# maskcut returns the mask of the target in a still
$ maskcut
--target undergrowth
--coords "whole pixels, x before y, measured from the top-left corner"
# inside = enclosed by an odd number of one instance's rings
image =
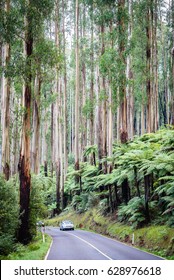
[[[48,235],[45,235],[45,242],[43,242],[42,235],[40,232],[38,232],[36,237],[35,238],[31,243],[26,246],[23,245],[18,243],[16,246],[15,251],[7,256],[0,256],[0,259],[7,260],[42,260],[44,259],[47,252],[51,243],[52,238]]]

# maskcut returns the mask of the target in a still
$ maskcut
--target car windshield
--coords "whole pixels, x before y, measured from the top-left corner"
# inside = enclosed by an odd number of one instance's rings
[[[72,222],[70,221],[63,221],[63,223],[67,223],[70,224],[68,223],[72,224]]]

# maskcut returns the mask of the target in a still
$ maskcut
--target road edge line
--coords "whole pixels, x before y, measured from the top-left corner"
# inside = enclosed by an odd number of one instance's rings
[[[46,254],[44,260],[47,260],[49,254],[52,246],[53,244],[53,238],[52,241]],[[52,238],[52,237],[51,236],[51,238]]]
[[[101,251],[96,247],[90,243],[83,239],[73,234],[68,233],[70,234],[69,235],[73,236],[79,239],[83,242],[87,244],[96,250],[101,254],[107,258],[107,259],[112,260],[114,260],[107,255]]]
[[[139,248],[134,245],[128,244],[119,240],[115,239],[111,237],[106,236],[101,234],[98,235],[102,235],[101,236],[114,241],[117,242],[118,242],[128,247],[133,248],[139,251],[152,255],[159,258],[159,259],[164,260],[168,260],[160,256],[155,254]]]
[[[165,258],[164,258],[161,256],[157,255],[154,253],[144,250],[139,248],[134,245],[128,244],[113,237],[104,235],[100,233],[95,232],[88,230],[90,231],[86,230],[82,230],[82,231],[91,232],[94,234],[99,235],[106,238],[119,243],[128,247],[133,248],[139,251],[152,255],[159,258],[159,260],[169,260]]]

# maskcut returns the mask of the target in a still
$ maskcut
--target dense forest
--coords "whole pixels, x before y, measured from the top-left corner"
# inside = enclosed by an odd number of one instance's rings
[[[36,222],[38,218],[57,215],[66,208],[73,209],[80,213],[97,205],[104,216],[118,211],[118,220],[129,224],[134,227],[141,227],[153,222],[160,224],[166,223],[170,226],[174,226],[174,53],[174,0],[164,1],[156,0],[18,0],[0,0],[0,74],[1,107],[0,116],[0,249],[0,254],[7,254],[16,241],[27,245],[36,233]]]

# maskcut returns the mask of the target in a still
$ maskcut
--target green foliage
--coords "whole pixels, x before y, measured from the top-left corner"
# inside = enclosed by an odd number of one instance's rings
[[[88,194],[86,193],[81,193],[80,195],[76,195],[74,196],[71,204],[78,213],[81,213],[87,210],[86,207],[86,205],[88,201]]]
[[[111,173],[107,174],[103,174],[99,175],[94,178],[96,182],[95,185],[96,189],[97,189],[101,186],[107,186],[112,185],[119,180],[117,179],[121,177],[118,176],[120,175],[118,170],[115,170],[110,174]]]
[[[16,38],[15,38],[14,34],[17,34],[22,25],[22,21],[20,16],[20,12],[18,8],[16,6],[12,6],[9,12],[8,13],[4,11],[4,10],[1,6],[0,9],[0,30],[1,38],[2,42],[13,43]],[[2,2],[1,0],[1,5],[3,5]]]
[[[82,109],[83,115],[87,117],[87,119],[90,119],[91,115],[92,111],[93,113],[94,107],[94,100],[86,99],[86,100],[85,104]]]
[[[114,73],[115,76],[117,73],[117,67],[118,61],[117,63],[118,58],[118,54],[117,54],[116,50],[111,49],[107,49],[103,55],[101,56],[100,61],[100,70],[104,77],[105,76],[107,75],[109,79],[112,79]]]
[[[84,212],[89,208],[88,203],[91,197],[93,197],[95,205],[98,205],[99,210],[106,214],[110,205],[110,199],[115,200],[114,186],[117,186],[117,206],[124,201],[123,196],[123,184],[127,181],[129,186],[131,199],[126,206],[121,204],[119,211],[119,217],[120,221],[124,221],[130,224],[134,227],[140,227],[147,222],[147,209],[144,204],[148,202],[149,214],[152,222],[157,224],[166,223],[172,227],[174,224],[174,191],[173,187],[174,175],[174,158],[172,150],[174,131],[170,129],[163,129],[156,133],[146,134],[140,137],[135,137],[135,139],[125,144],[114,144],[113,149],[113,157],[104,159],[108,164],[113,162],[113,168],[111,172],[104,174],[99,170],[97,161],[97,166],[93,166],[88,163],[81,163],[78,173],[81,177],[82,187],[83,192],[79,194],[79,186],[75,185],[74,178],[77,172],[72,167],[66,182],[66,191],[77,195],[73,200],[72,204],[75,209]],[[84,152],[87,157],[97,147],[93,146],[88,146]],[[149,180],[148,185],[149,193],[148,198],[145,194],[145,178]],[[160,212],[160,220],[157,218]],[[109,185],[111,191],[109,194]]]
[[[31,186],[30,207],[30,231],[33,237],[36,235],[36,224],[37,220],[46,217],[48,214],[47,206],[50,211],[52,211],[51,207],[53,203],[55,200],[55,182],[52,178],[48,177],[45,177],[45,176],[41,174],[35,175],[33,173],[32,177]]]
[[[8,232],[6,233],[1,233],[0,240],[0,255],[7,255],[14,250],[15,246],[15,240],[14,235],[8,234]]]
[[[31,26],[32,27],[30,31],[31,31],[33,36],[35,37],[39,35],[41,25],[42,25],[44,20],[48,18],[51,14],[53,8],[54,2],[53,0],[43,0],[42,2],[38,1],[31,1],[28,3],[25,1],[15,0],[19,6],[18,7],[19,10],[22,16],[26,15],[29,20],[30,20]]]
[[[88,146],[86,147],[84,152],[84,156],[88,156],[92,154],[93,153],[95,153],[96,155],[97,151],[97,145],[91,145],[93,146]]]
[[[72,200],[71,205],[76,212],[79,213],[83,213],[88,210],[98,205],[99,201],[99,199],[98,194],[97,194],[93,192],[86,192],[88,193],[83,192],[79,195],[75,195]]]
[[[45,242],[43,242],[41,232],[37,232],[37,235],[31,243],[27,246],[25,246],[21,244],[16,244],[15,249],[15,251],[7,256],[3,257],[3,259],[12,260],[43,260],[50,246],[51,242],[51,237],[47,235],[45,235]]]
[[[61,55],[59,54],[59,50],[57,50],[53,42],[43,37],[43,35],[42,34],[41,38],[38,38],[34,49],[33,58],[33,62],[35,62],[33,66],[33,70],[38,70],[41,72],[42,70],[42,76],[47,74],[48,68],[53,68],[53,66],[57,65],[61,65],[63,59]]]
[[[83,212],[88,208],[87,197],[92,196],[96,198],[95,203],[103,214],[107,213],[109,204],[110,196],[111,195],[113,202],[115,199],[115,195],[113,190],[113,186],[117,185],[117,203],[121,204],[124,200],[122,197],[122,185],[127,180],[129,186],[132,199],[128,203],[128,205],[121,205],[119,209],[119,220],[129,223],[134,227],[140,227],[147,222],[147,204],[145,208],[145,203],[148,203],[149,213],[152,222],[159,224],[166,223],[172,227],[174,223],[174,188],[173,190],[174,172],[173,141],[174,133],[172,129],[162,129],[156,133],[146,134],[140,137],[135,137],[135,139],[125,144],[113,144],[113,157],[104,159],[109,163],[109,162],[113,163],[113,168],[111,173],[102,174],[99,170],[97,161],[97,166],[93,166],[88,163],[81,164],[79,173],[81,177],[83,191],[86,192],[86,196],[78,193],[76,197],[73,200],[73,206]],[[69,174],[72,177],[68,179],[69,190],[74,191],[78,191],[77,187],[72,181],[76,171],[72,170]],[[148,198],[148,202],[145,195],[145,178],[149,177],[148,187],[150,192]],[[85,155],[89,155],[95,147],[91,146],[86,148]],[[111,187],[111,194],[109,193],[108,185]],[[141,197],[136,197],[137,193]],[[159,215],[161,212],[160,219],[158,219]]]
[[[172,176],[167,176],[159,178],[159,181],[165,181],[167,182],[163,184],[158,187],[155,192],[159,197],[158,202],[159,208],[161,212],[163,217],[165,218],[166,222],[169,226],[174,226],[174,183],[173,185],[174,180],[174,176],[170,175]]]
[[[122,222],[126,222],[130,224],[134,228],[139,228],[143,226],[145,224],[146,220],[146,215],[145,210],[144,199],[139,197],[135,197],[131,199],[127,205],[122,205],[119,207],[118,216],[118,220]],[[155,206],[155,202],[151,203],[150,202],[150,207],[152,211]]]
[[[89,164],[86,164],[86,165],[83,170],[83,177],[85,178],[92,177],[98,174],[98,168],[99,167],[95,166]]]
[[[1,174],[0,179],[0,194],[1,192],[0,201],[0,255],[7,255],[14,250],[16,250],[16,237],[19,224],[19,192],[18,194],[19,186],[19,182],[17,177],[12,177],[9,181],[5,181],[4,177]],[[55,182],[52,178],[46,177],[41,174],[37,175],[32,175],[31,185],[30,208],[30,220],[29,222],[30,232],[33,238],[36,236],[36,223],[38,219],[45,217],[48,215],[47,207],[52,204],[55,199]]]
[[[80,164],[80,168],[78,171],[74,170],[74,166],[69,166],[68,170],[67,179],[65,182],[65,193],[70,199],[70,203],[73,208],[78,212],[83,212],[90,208],[95,206],[99,203],[98,195],[94,194],[94,190],[96,190],[95,183],[95,176],[97,175],[98,171],[98,167],[96,166],[91,165],[87,163],[82,163]],[[79,184],[75,184],[75,179],[74,179],[76,175],[77,175],[81,176],[82,192],[80,192],[80,188]],[[91,146],[86,149],[86,157],[91,151],[96,148],[95,146]],[[70,196],[73,195],[73,196],[71,200]]]
[[[74,165],[75,161],[74,155],[72,154],[68,154],[68,162],[69,166]]]
[[[18,217],[19,219],[18,191],[17,193],[17,191],[15,178],[11,178],[7,183],[2,175],[0,175],[0,194],[1,192],[0,201],[0,255],[6,255],[13,250],[17,230],[19,222]]]
[[[101,215],[105,215],[108,211],[108,199],[107,198],[103,198],[102,200],[101,198],[98,206],[99,212]]]

